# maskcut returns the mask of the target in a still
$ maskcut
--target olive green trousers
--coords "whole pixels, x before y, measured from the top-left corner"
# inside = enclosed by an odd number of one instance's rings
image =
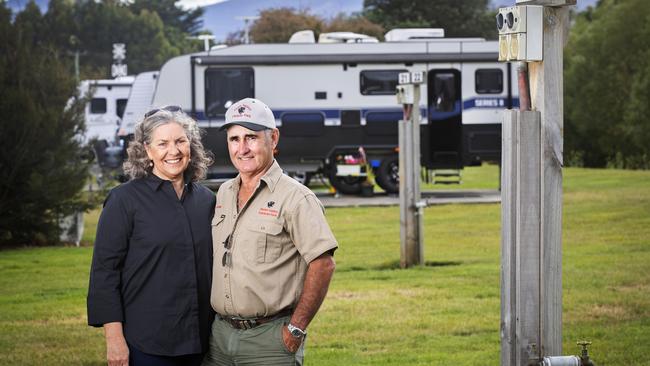
[[[228,323],[217,316],[213,323],[209,350],[201,366],[251,365],[278,366],[302,366],[304,357],[304,341],[296,353],[292,353],[287,350],[282,337],[282,330],[289,322],[289,316],[279,318],[251,329],[235,329]]]

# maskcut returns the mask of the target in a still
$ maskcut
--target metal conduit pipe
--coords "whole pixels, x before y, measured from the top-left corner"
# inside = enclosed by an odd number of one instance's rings
[[[520,104],[519,109],[522,111],[527,111],[531,110],[531,105],[530,92],[528,72],[528,66],[527,62],[519,62],[517,66],[518,81],[519,97]]]
[[[542,362],[539,366],[583,366],[579,357],[575,356],[552,356],[550,357],[544,357]]]
[[[588,341],[580,341],[576,344],[582,347],[582,351],[581,356],[556,356],[544,357],[542,361],[539,364],[539,366],[596,366],[591,360],[589,356],[587,347],[592,343]]]

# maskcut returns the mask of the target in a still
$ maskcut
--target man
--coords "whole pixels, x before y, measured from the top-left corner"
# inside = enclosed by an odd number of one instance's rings
[[[333,256],[337,243],[325,219],[321,203],[311,191],[283,173],[272,154],[280,139],[272,110],[258,99],[246,98],[232,105],[226,112],[226,121],[223,127],[227,132],[227,141],[230,158],[240,175],[219,187],[212,228],[214,261],[211,303],[217,315],[213,325],[209,351],[203,365],[302,365],[305,338],[308,326],[325,298],[335,267]]]

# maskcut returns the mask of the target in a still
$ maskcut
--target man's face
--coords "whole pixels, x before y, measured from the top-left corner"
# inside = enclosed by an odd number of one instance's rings
[[[263,174],[271,164],[273,160],[273,151],[277,144],[279,137],[279,132],[276,128],[270,132],[260,131],[253,131],[239,125],[233,125],[227,129],[227,140],[229,153],[232,163],[239,172],[244,175],[254,176]]]

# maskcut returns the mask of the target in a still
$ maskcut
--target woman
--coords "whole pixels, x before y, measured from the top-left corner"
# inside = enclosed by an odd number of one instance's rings
[[[208,340],[213,314],[210,304],[212,253],[211,229],[210,224],[215,205],[215,195],[196,181],[204,177],[211,160],[203,148],[197,123],[183,112],[180,107],[169,106],[150,111],[136,128],[134,140],[130,143],[124,169],[131,180],[111,190],[105,202],[98,225],[91,270],[87,303],[89,325],[105,328],[108,365],[200,365],[203,353],[208,349]]]

